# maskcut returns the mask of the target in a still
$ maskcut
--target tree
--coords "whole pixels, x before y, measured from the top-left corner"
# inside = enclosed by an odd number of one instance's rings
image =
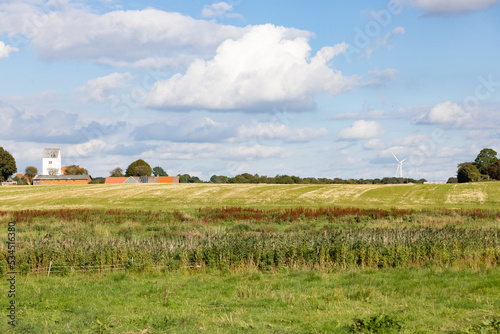
[[[110,171],[110,177],[122,177],[124,176],[123,171],[124,170],[119,167],[116,167],[116,168]]]
[[[489,168],[498,161],[497,154],[497,152],[492,149],[488,148],[485,148],[480,151],[474,162],[474,164],[478,169],[481,174],[486,175]]]
[[[480,180],[482,176],[479,170],[475,164],[471,162],[467,162],[458,165],[457,178],[458,183],[462,183],[479,181]]]
[[[131,163],[127,168],[125,176],[151,176],[152,172],[152,170],[149,164],[143,160],[139,159]]]
[[[33,179],[38,173],[38,171],[36,167],[32,166],[29,166],[25,168],[25,173],[28,177],[30,185],[31,184],[32,184]]]
[[[64,169],[64,174],[67,175],[88,175],[88,171],[84,168],[79,166],[80,165],[69,165],[71,166],[62,167],[66,169]]]
[[[457,177],[450,177],[447,181],[448,184],[454,183],[458,183],[458,181]]]
[[[52,176],[57,175],[58,175],[59,170],[56,168],[47,168],[47,170],[48,174]]]
[[[488,176],[489,175],[491,179],[498,180],[500,180],[500,160],[497,160],[492,166],[491,165],[487,171]]]
[[[153,172],[154,176],[168,176],[168,175],[162,167],[157,166],[153,168]]]
[[[7,151],[5,151],[1,146],[0,148],[0,181],[5,180],[6,180],[13,174],[17,171],[16,163],[15,160],[11,154]]]

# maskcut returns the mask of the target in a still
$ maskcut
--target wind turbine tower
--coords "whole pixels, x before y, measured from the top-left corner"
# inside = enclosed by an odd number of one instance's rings
[[[398,164],[396,172],[396,178],[403,178],[403,163],[406,159],[406,158],[400,161],[394,154],[394,153],[391,152],[395,159],[397,160]]]

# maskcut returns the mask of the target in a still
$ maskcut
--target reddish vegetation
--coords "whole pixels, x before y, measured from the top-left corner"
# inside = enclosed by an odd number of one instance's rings
[[[272,221],[279,222],[294,221],[302,219],[317,219],[321,218],[330,219],[337,217],[352,216],[359,218],[379,219],[399,217],[420,214],[432,216],[459,216],[486,219],[484,218],[500,219],[500,211],[484,210],[478,209],[468,210],[435,209],[413,210],[392,208],[392,210],[331,207],[314,209],[301,207],[285,209],[272,209],[266,210],[251,208],[229,207],[221,208],[199,208],[194,217],[200,219],[204,222],[226,220],[251,220],[257,222]],[[120,223],[124,220],[133,220],[154,222],[163,221],[184,221],[189,220],[188,216],[184,213],[177,211],[170,212],[141,210],[137,211],[130,211],[119,209],[102,210],[98,209],[61,209],[57,210],[32,210],[10,211],[0,211],[0,216],[12,215],[14,220],[20,223],[24,222],[31,223],[33,219],[42,217],[60,219],[67,221],[78,220],[85,222],[89,222],[97,219],[104,223]]]

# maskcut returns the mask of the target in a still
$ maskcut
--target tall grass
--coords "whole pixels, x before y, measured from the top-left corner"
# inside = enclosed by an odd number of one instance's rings
[[[23,273],[33,272],[51,265],[62,268],[99,267],[144,270],[154,267],[165,270],[174,270],[185,267],[198,266],[207,269],[234,270],[250,267],[265,271],[276,271],[282,268],[315,268],[327,271],[335,271],[360,268],[452,267],[457,268],[480,268],[497,267],[500,263],[500,230],[496,223],[500,213],[487,210],[396,210],[337,208],[268,210],[229,208],[201,209],[189,212],[164,212],[78,209],[72,210],[0,212],[3,226],[9,220],[16,220],[18,230],[16,262]],[[448,225],[436,227],[410,222],[436,218],[449,216],[451,221],[474,220],[473,228]],[[0,261],[2,269],[6,268],[7,249],[3,241],[0,247]],[[493,222],[493,227],[480,227],[485,222]],[[0,239],[4,241],[6,233]]]

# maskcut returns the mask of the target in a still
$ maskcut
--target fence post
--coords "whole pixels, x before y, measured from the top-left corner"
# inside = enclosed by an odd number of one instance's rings
[[[48,269],[48,273],[47,277],[49,277],[52,263],[52,261],[50,261],[49,268]]]

